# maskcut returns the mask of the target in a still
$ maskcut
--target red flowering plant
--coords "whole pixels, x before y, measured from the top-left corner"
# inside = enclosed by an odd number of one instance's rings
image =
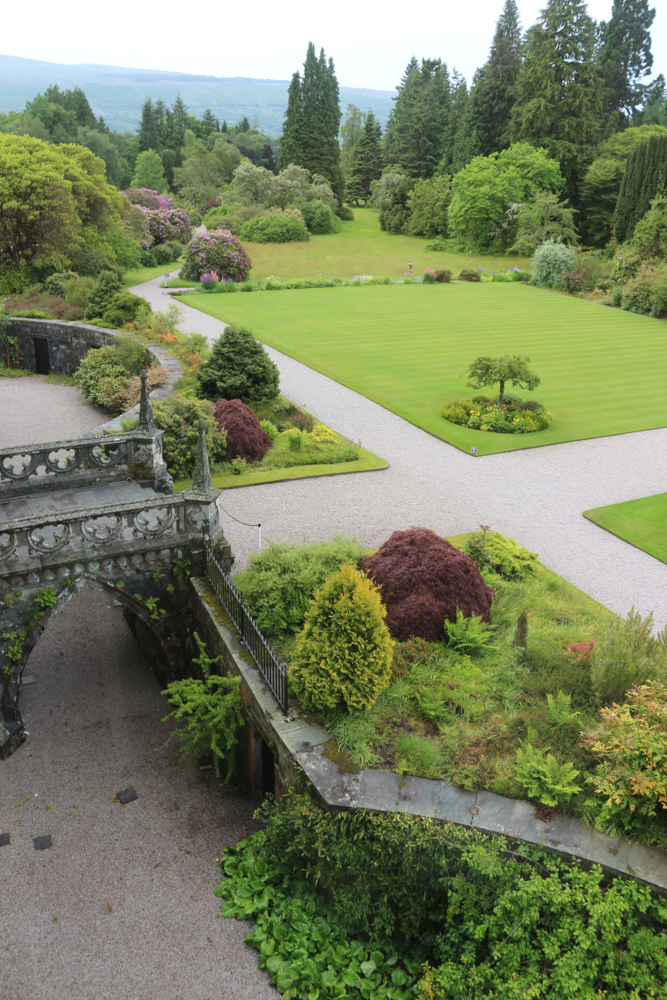
[[[630,688],[623,704],[615,704],[600,711],[600,723],[593,729],[581,734],[581,745],[589,750],[598,761],[594,778],[587,779],[594,787],[595,794],[604,800],[596,820],[596,827],[609,833],[655,843],[667,843],[667,685],[655,682]]]
[[[217,272],[220,281],[243,281],[248,277],[252,265],[249,255],[238,239],[229,230],[217,229],[195,237],[187,244],[183,257],[184,262],[180,272],[182,278],[193,281],[200,281],[203,274],[212,271]]]
[[[587,642],[583,641],[578,643],[569,643],[567,649],[566,658],[571,664],[579,666],[590,662],[592,653],[596,645],[594,641]]]

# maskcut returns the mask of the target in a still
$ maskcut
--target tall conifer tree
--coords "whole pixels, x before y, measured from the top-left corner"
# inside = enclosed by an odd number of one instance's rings
[[[656,195],[667,194],[667,134],[652,135],[648,140],[640,145],[630,154],[622,181],[614,214],[614,235],[619,243],[630,239],[637,224],[644,214],[649,210],[651,201]]]
[[[139,131],[139,151],[156,150],[160,148],[160,142],[157,125],[154,105],[151,98],[147,97],[142,106],[141,117]]]
[[[645,99],[648,87],[640,81],[650,73],[653,62],[650,28],[656,16],[656,10],[648,8],[648,0],[613,0],[611,20],[600,23],[598,31],[600,45],[598,62],[603,80],[605,110],[614,117],[613,125],[618,129],[636,121]]]
[[[365,204],[371,196],[373,183],[382,175],[382,162],[381,127],[371,109],[366,115],[361,134],[353,151],[351,159],[351,174],[348,186],[348,199],[356,201],[362,200]]]
[[[601,138],[602,86],[595,64],[595,24],[588,14],[584,0],[549,0],[537,22],[527,33],[524,62],[516,82],[516,98],[508,131],[510,141],[526,141],[546,148],[551,156],[559,161],[569,199],[574,205],[577,197],[577,176],[591,159],[593,148]]]
[[[522,60],[522,35],[518,9],[515,0],[506,0],[497,24],[488,60],[476,77],[470,96],[469,122],[468,126],[470,133],[474,133],[474,154],[487,156],[508,146],[506,135],[515,98],[515,87]]]
[[[385,159],[387,163],[400,166],[405,173],[412,177],[427,178],[434,174],[442,156],[445,132],[449,120],[450,102],[450,84],[447,66],[438,59],[422,60],[421,66],[413,56],[408,64],[399,85],[394,107],[389,118],[385,139]]]
[[[302,76],[298,72],[293,75],[288,92],[288,102],[281,141],[280,165],[282,170],[292,162],[322,176],[327,179],[340,203],[344,196],[344,182],[340,162],[340,147],[338,141],[340,118],[339,90],[332,59],[327,62],[323,48],[318,58],[313,44],[309,43]]]

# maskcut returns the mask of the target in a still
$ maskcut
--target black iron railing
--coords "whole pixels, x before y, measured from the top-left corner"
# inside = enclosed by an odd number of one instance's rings
[[[206,560],[206,576],[240,634],[247,649],[283,711],[287,714],[288,708],[287,677],[288,671],[286,666],[279,658],[254,621],[241,596],[231,576],[222,569],[210,545],[205,540],[204,545]]]

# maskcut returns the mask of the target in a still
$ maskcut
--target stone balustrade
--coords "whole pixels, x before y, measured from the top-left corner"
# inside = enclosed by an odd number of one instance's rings
[[[0,522],[0,578],[26,576],[49,567],[96,562],[124,553],[131,554],[149,547],[162,548],[188,544],[192,540],[208,537],[214,544],[220,533],[217,503],[218,490],[199,494],[191,489],[175,496],[157,496],[147,491],[147,499],[55,513],[51,516],[37,516]]]
[[[153,476],[145,474],[163,465],[161,447],[162,432],[133,431],[99,438],[81,438],[38,444],[18,445],[0,449],[0,498],[40,490],[66,489],[99,479],[126,478],[136,470],[144,471],[144,476],[132,476],[140,481],[147,478],[153,483]]]

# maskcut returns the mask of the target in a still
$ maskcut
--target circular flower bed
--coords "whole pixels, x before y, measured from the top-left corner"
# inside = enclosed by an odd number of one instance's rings
[[[498,405],[498,397],[488,398],[484,396],[477,396],[471,399],[459,399],[444,405],[441,411],[443,418],[453,423],[484,431],[519,434],[544,430],[552,424],[552,418],[548,411],[535,400],[523,401],[520,397],[506,393],[504,397],[502,410]]]

